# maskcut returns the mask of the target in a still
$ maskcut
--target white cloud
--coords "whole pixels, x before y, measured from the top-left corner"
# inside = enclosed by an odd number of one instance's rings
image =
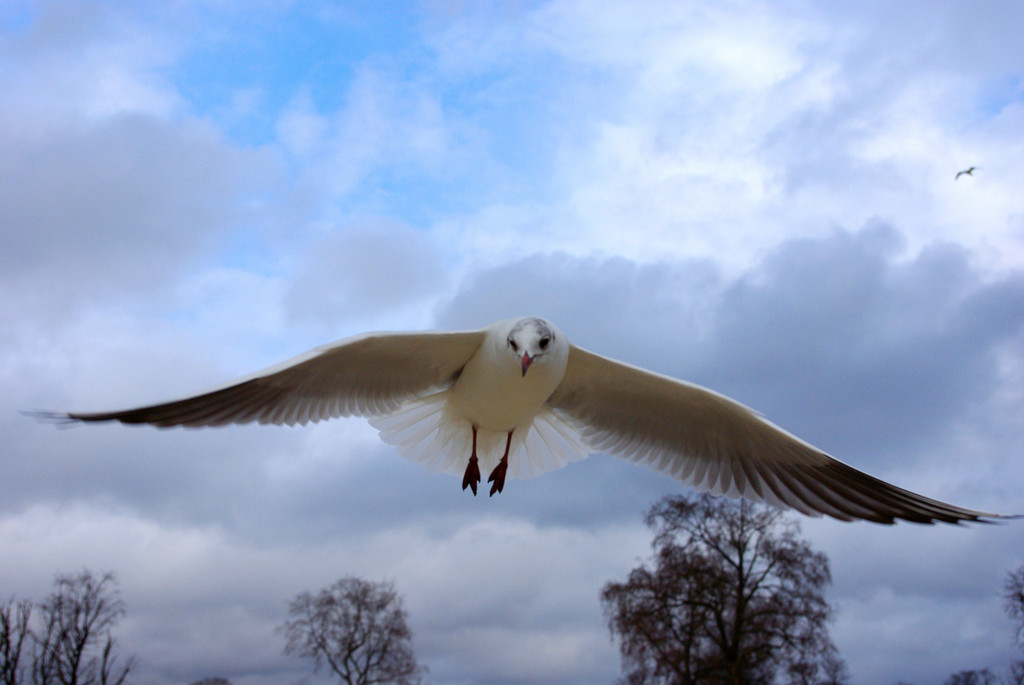
[[[322,143],[328,124],[326,118],[316,112],[308,92],[303,92],[294,98],[277,123],[277,136],[281,143],[290,153],[299,157],[306,157],[313,153]]]

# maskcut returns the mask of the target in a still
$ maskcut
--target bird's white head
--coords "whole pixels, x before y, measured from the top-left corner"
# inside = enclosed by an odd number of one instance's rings
[[[540,318],[530,317],[512,321],[506,340],[506,346],[509,352],[517,358],[523,377],[529,369],[535,362],[545,363],[553,360],[564,365],[568,347],[568,343],[554,325]]]

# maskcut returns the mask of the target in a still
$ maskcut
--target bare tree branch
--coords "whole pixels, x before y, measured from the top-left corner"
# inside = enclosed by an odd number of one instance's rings
[[[1015,643],[1024,649],[1024,564],[1015,570],[1008,573],[1003,588],[1004,607],[1008,616],[1015,624]]]
[[[32,609],[32,603],[26,600],[16,602],[13,598],[0,606],[0,682],[4,685],[17,685],[23,681],[25,668],[21,662],[23,650],[31,636],[29,625]]]

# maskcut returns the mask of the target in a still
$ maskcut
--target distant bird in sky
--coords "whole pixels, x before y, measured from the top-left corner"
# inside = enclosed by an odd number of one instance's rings
[[[994,520],[1005,517],[951,505],[904,490],[852,468],[777,427],[743,405],[707,389],[594,354],[570,343],[552,323],[533,317],[499,321],[481,330],[452,332],[369,333],[324,346],[286,362],[203,393],[175,401],[123,411],[45,414],[46,418],[86,422],[109,421],[195,427],[255,422],[292,425],[351,415],[368,416],[384,441],[430,470],[462,475],[462,487],[476,494],[482,471],[489,473],[490,495],[502,492],[507,475],[530,478],[593,453],[610,454],[656,470],[698,488],[795,509],[809,515],[892,524],[897,518],[920,523]]]
[[[974,166],[972,166],[967,169],[959,171],[955,176],[954,180],[958,180],[961,175],[966,175],[973,176],[973,172],[978,168]]]

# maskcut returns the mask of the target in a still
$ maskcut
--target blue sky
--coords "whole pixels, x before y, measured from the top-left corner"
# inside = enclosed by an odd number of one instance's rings
[[[1024,356],[1024,54],[1019,50],[1020,2],[863,3],[737,2],[296,3],[264,2],[5,2],[0,7],[0,469],[0,596],[43,598],[55,572],[117,571],[129,612],[118,637],[139,657],[139,681],[161,685],[220,675],[239,685],[298,682],[308,668],[283,656],[278,626],[292,597],[350,574],[393,579],[407,600],[418,656],[437,683],[589,683],[614,681],[620,665],[597,599],[602,584],[622,578],[650,549],[642,515],[654,501],[682,486],[629,464],[598,455],[537,479],[510,482],[500,498],[470,498],[454,479],[403,461],[363,420],[341,420],[299,429],[244,427],[194,432],[90,425],[63,431],[25,419],[20,409],[107,409],[185,395],[362,331],[476,327],[520,313],[549,317],[579,346],[727,393],[846,462],[917,492],[978,509],[1024,514]],[[857,683],[938,683],[959,669],[1004,668],[1015,655],[998,594],[1005,572],[1024,563],[1024,526],[892,527],[803,519],[803,533],[832,563],[833,636]]]

